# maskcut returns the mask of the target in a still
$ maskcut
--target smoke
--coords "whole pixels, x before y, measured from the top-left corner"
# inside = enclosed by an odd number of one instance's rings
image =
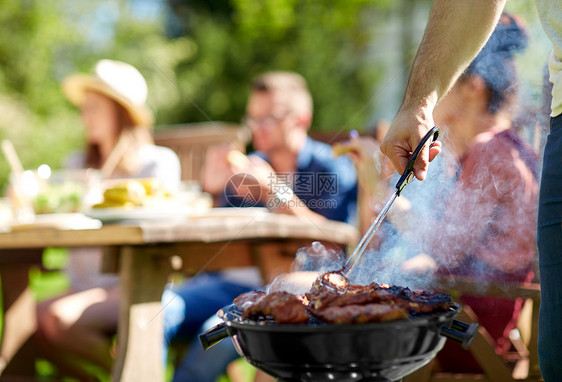
[[[404,286],[413,289],[430,289],[437,275],[434,269],[430,267],[414,272],[405,272],[404,265],[420,254],[434,255],[439,262],[441,273],[453,273],[466,265],[466,274],[482,282],[483,289],[487,280],[497,280],[494,266],[514,274],[528,263],[533,254],[531,250],[526,252],[520,248],[529,248],[535,243],[536,193],[529,184],[523,186],[518,180],[518,172],[512,180],[493,176],[493,171],[500,173],[505,165],[500,159],[490,155],[490,161],[473,170],[472,193],[464,195],[456,194],[458,159],[448,151],[448,131],[446,126],[440,126],[444,152],[431,163],[425,182],[415,180],[405,188],[401,197],[408,199],[412,207],[412,212],[405,224],[414,228],[401,233],[386,220],[378,230],[384,239],[380,247],[368,249],[349,277],[352,283],[365,284],[373,282]],[[543,90],[548,84],[543,73],[552,46],[546,37],[532,7],[532,18],[521,10],[526,10],[526,5],[510,3],[511,12],[525,17],[529,31],[529,43],[526,51],[515,55],[517,96],[507,108],[521,137],[533,145],[540,158],[544,136],[543,132],[548,130],[548,97],[543,96]],[[299,249],[292,271],[307,272],[310,281],[321,272],[340,269],[343,264],[343,256],[327,249],[318,242],[311,247]],[[477,72],[491,82],[498,78],[480,62]],[[466,254],[471,255],[480,249],[479,258],[489,260],[466,264]],[[513,167],[521,171],[528,164],[515,153],[516,162]],[[486,193],[501,195],[500,202],[480,197]],[[481,212],[486,210],[492,211],[484,219]],[[505,224],[499,226],[493,224],[502,219]],[[434,221],[440,222],[439,226],[431,226]]]
[[[277,277],[273,282],[266,286],[265,290],[267,294],[274,291],[283,291],[299,295],[304,294],[309,291],[312,285],[319,275],[326,272],[338,270],[343,267],[346,257],[344,251],[338,248],[328,248],[323,244],[319,242],[313,242],[310,247],[304,247],[299,249],[291,266],[291,272],[287,274],[283,274]]]
[[[294,261],[291,267],[292,272],[300,271],[305,272],[309,271],[322,272],[326,272],[340,269],[343,265],[345,261],[345,253],[340,249],[328,248],[319,242],[315,242],[309,247],[302,248],[298,250]]]
[[[431,287],[435,269],[431,268],[408,271],[404,269],[405,263],[422,253],[426,253],[425,243],[439,240],[439,232],[434,232],[428,236],[423,232],[413,229],[400,233],[388,219],[380,226],[378,235],[383,238],[382,244],[377,248],[367,250],[360,262],[355,268],[350,276],[352,282],[359,284],[366,284],[373,282],[404,286],[413,289],[427,289]],[[443,200],[451,192],[455,183],[456,169],[454,158],[445,151],[431,163],[425,182],[415,180],[405,187],[400,198],[408,199],[412,209],[406,218],[410,220],[407,225],[422,227],[426,226],[428,222],[441,219],[443,212]],[[446,140],[448,132],[442,128],[441,139]],[[397,178],[390,182],[395,184]],[[458,231],[463,230],[459,226]]]
[[[507,170],[510,166],[503,163],[505,156],[490,155],[490,159],[470,177],[468,191],[459,185],[459,164],[457,158],[445,149],[448,138],[447,130],[443,127],[444,152],[431,163],[425,182],[415,180],[406,186],[400,198],[409,199],[411,210],[402,215],[403,224],[410,229],[399,230],[400,222],[386,218],[377,233],[383,238],[381,245],[367,250],[349,276],[351,283],[364,285],[374,282],[419,289],[435,289],[435,277],[449,274],[457,276],[469,276],[481,282],[482,289],[486,287],[486,281],[498,281],[498,269],[517,272],[528,264],[531,252],[525,250],[534,239],[534,215],[536,190],[526,189],[523,182],[507,177],[495,177],[495,173]],[[301,248],[297,253],[291,269],[296,274],[283,276],[270,285],[271,290],[284,290],[299,294],[307,292],[318,275],[324,272],[342,269],[345,259],[344,252],[314,242],[311,247]],[[434,258],[435,264],[420,262],[425,259]],[[520,159],[514,166],[524,168],[524,162]]]

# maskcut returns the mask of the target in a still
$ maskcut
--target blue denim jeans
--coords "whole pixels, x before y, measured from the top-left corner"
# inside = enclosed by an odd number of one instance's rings
[[[221,308],[232,303],[233,299],[241,294],[253,290],[249,287],[225,281],[220,274],[201,274],[187,283],[177,288],[165,290],[162,301],[164,308],[164,329],[165,351],[171,341],[189,342],[189,348],[176,369],[173,381],[184,381],[213,382],[223,373],[230,362],[238,357],[231,340],[227,338],[205,352],[196,336],[216,324],[220,321],[216,316],[216,312]]]
[[[539,200],[538,229],[537,239],[539,252],[540,281],[541,287],[541,303],[539,317],[539,339],[538,344],[540,369],[545,382],[560,381],[562,377],[562,114],[551,120],[551,131],[547,139],[545,148]]]
[[[240,357],[235,348],[230,338],[226,338],[205,351],[197,338],[194,338],[189,345],[187,352],[180,361],[176,368],[173,378],[173,382],[184,382],[188,381],[209,382],[214,382],[225,372],[228,364]],[[202,333],[223,321],[215,315],[210,318],[202,325],[198,334]]]

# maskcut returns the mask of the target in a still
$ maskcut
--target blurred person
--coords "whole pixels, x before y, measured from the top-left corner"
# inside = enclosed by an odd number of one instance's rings
[[[305,81],[302,77],[294,73],[284,72],[265,73],[253,82],[244,123],[252,130],[252,142],[255,152],[251,155],[246,157],[229,145],[212,148],[207,156],[202,184],[204,190],[218,197],[220,206],[264,206],[282,213],[342,221],[348,221],[353,210],[355,197],[355,171],[345,174],[351,164],[347,159],[334,159],[329,145],[311,139],[307,134],[312,122],[312,100]],[[234,188],[228,181],[237,176],[245,176],[249,182],[246,187]],[[321,203],[311,203],[319,198],[334,201],[334,208],[327,208]],[[338,181],[338,192],[329,188],[331,180]],[[315,173],[322,176],[309,176]]]
[[[432,8],[424,36],[413,64],[402,104],[390,128],[381,148],[399,172],[403,172],[411,151],[434,124],[432,115],[436,104],[448,91],[453,83],[490,36],[505,4],[505,0],[494,1],[478,0],[455,2],[436,0]],[[540,370],[545,381],[557,381],[562,373],[562,334],[558,323],[562,321],[562,305],[560,299],[562,287],[558,277],[562,272],[562,169],[560,162],[562,155],[562,23],[562,4],[557,0],[535,0],[541,23],[554,48],[549,59],[550,81],[553,85],[552,95],[550,132],[545,145],[540,186],[537,241],[539,252],[539,267],[541,290],[541,303],[539,317],[539,338],[538,345]],[[417,179],[424,180],[429,161],[439,154],[440,146],[423,150],[415,166]]]
[[[154,145],[152,134],[152,115],[146,104],[147,86],[143,77],[137,69],[127,63],[104,59],[97,63],[92,74],[77,74],[69,76],[63,81],[62,88],[68,99],[79,108],[86,135],[85,148],[69,156],[66,168],[79,169],[106,169],[109,178],[142,178],[153,177],[162,181],[171,191],[180,183],[180,163],[176,154],[170,149]],[[82,369],[85,360],[110,371],[113,359],[110,350],[112,340],[111,336],[117,329],[120,292],[117,275],[100,274],[102,252],[100,248],[73,248],[70,252],[69,263],[66,271],[70,280],[70,290],[65,294],[40,303],[38,307],[38,334],[47,357],[54,362],[61,372],[77,377],[84,381],[96,380]],[[108,170],[106,165],[108,161],[114,161]]]
[[[252,83],[244,121],[250,128],[253,134],[253,145],[256,151],[247,157],[229,146],[221,146],[209,151],[206,159],[202,185],[204,190],[218,197],[221,206],[265,206],[275,212],[296,215],[307,219],[349,221],[354,218],[356,198],[356,172],[349,158],[333,158],[331,146],[311,139],[307,134],[312,122],[313,104],[306,82],[302,76],[289,72],[267,72],[256,78]],[[207,329],[219,320],[215,314],[223,306],[231,304],[234,298],[243,293],[261,287],[262,281],[257,269],[238,268],[216,273],[200,274],[177,289],[168,291],[164,299],[165,309],[165,336],[168,341],[186,340]],[[190,344],[187,352],[176,369],[173,381],[186,381],[211,382],[224,373],[228,364],[239,357],[230,341],[223,341],[205,352],[196,337]]]
[[[362,207],[358,209],[357,217],[358,221],[358,226],[361,232],[365,232],[371,224],[372,217],[370,209],[364,207],[370,205],[373,195],[378,195],[382,198],[381,191],[386,188],[385,180],[392,175],[393,170],[388,161],[383,159],[379,149],[381,143],[388,129],[389,122],[385,120],[379,120],[373,127],[366,138],[359,138],[358,134],[351,134],[351,139],[343,142],[339,142],[333,145],[333,151],[336,156],[347,154],[356,166],[358,181],[358,198],[357,205]],[[377,171],[369,171],[374,168]]]
[[[432,188],[428,183],[407,186],[402,196],[395,201],[387,216],[393,226],[419,253],[401,263],[401,271],[425,275],[426,280],[432,275],[474,278],[483,283],[495,281],[526,282],[533,278],[532,266],[535,250],[535,232],[538,192],[537,159],[532,147],[518,136],[512,126],[513,106],[518,84],[513,55],[527,46],[527,33],[525,23],[516,16],[504,13],[487,43],[446,95],[439,101],[432,116],[441,130],[447,159],[454,158],[451,166],[440,164],[443,170],[454,170],[445,176],[452,184],[448,187],[441,181]],[[490,334],[495,341],[497,354],[504,354],[510,349],[509,333],[515,326],[522,302],[503,298],[463,295],[459,299],[476,313],[479,322]],[[443,370],[454,372],[479,372],[481,368],[469,352],[456,343],[448,342],[437,357]],[[381,190],[380,182],[375,186],[379,191],[376,202],[381,202],[381,194],[388,195],[388,191]],[[415,205],[424,203],[427,207],[425,212]],[[371,174],[378,171],[372,167],[364,169]],[[355,142],[360,147],[366,147],[365,143]],[[410,203],[410,195],[417,200]]]

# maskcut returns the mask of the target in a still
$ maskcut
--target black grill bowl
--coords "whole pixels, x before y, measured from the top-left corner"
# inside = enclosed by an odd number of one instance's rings
[[[332,325],[325,324],[311,325],[285,325],[247,321],[236,318],[226,319],[224,325],[215,329],[224,333],[215,336],[212,329],[201,336],[203,346],[207,348],[226,336],[230,336],[237,350],[249,363],[275,377],[287,381],[397,381],[428,363],[444,345],[445,336],[468,343],[467,336],[473,336],[475,328],[454,320],[461,307],[454,304],[449,311],[433,315],[389,322],[376,323]],[[465,329],[458,332],[459,325]]]

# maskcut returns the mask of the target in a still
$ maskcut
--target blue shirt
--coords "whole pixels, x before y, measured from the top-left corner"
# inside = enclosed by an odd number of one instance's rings
[[[352,223],[355,219],[357,196],[357,176],[355,167],[349,157],[334,157],[331,146],[314,140],[308,137],[304,146],[297,156],[297,168],[295,172],[289,173],[276,173],[277,177],[271,181],[269,192],[283,196],[288,184],[296,196],[311,210],[329,219],[339,221]],[[257,203],[248,204],[248,200],[244,198],[232,197],[227,187],[221,201],[221,205],[238,207],[251,205],[263,207],[263,204]],[[269,162],[267,156],[262,152],[257,151],[250,155],[256,155]]]

